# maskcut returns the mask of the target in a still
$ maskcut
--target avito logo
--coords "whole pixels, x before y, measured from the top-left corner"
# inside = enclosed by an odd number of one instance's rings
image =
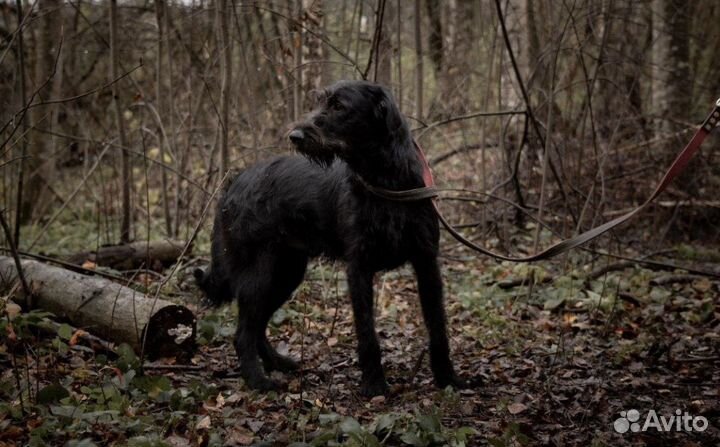
[[[675,414],[668,417],[661,415],[659,417],[655,410],[649,410],[642,424],[640,423],[641,415],[638,410],[633,409],[620,412],[620,418],[615,420],[613,426],[616,432],[623,433],[630,431],[634,433],[639,432],[644,432],[650,429],[654,429],[659,432],[682,431],[693,432],[702,432],[706,430],[709,424],[707,418],[700,416],[693,416],[679,409],[675,410]]]

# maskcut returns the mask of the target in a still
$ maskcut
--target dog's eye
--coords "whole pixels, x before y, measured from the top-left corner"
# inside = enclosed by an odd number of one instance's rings
[[[332,97],[328,99],[328,108],[331,110],[336,111],[340,111],[344,110],[344,106],[336,97]]]

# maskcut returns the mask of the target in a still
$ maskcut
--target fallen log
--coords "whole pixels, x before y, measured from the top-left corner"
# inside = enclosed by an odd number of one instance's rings
[[[129,270],[138,268],[142,266],[149,269],[159,271],[175,262],[182,253],[185,243],[180,241],[166,239],[154,241],[140,241],[119,245],[102,246],[95,250],[73,254],[67,258],[67,262],[81,266],[89,262],[96,265],[109,267],[118,270]]]
[[[140,353],[144,342],[144,354],[150,358],[169,357],[187,358],[193,354],[195,348],[196,322],[194,314],[188,308],[160,299],[156,300],[130,288],[100,277],[83,275],[69,270],[29,260],[22,260],[22,269],[33,295],[32,305],[48,311],[78,327],[114,343],[127,343]],[[0,291],[9,291],[19,278],[13,258],[0,256]]]

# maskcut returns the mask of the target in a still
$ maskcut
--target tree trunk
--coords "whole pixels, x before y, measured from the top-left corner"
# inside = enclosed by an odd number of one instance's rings
[[[436,81],[440,82],[444,67],[443,40],[443,30],[441,16],[441,5],[439,0],[426,0],[427,11],[430,23],[430,32],[428,36],[428,49],[429,55],[434,67],[436,75]]]
[[[373,75],[376,81],[389,87],[392,83],[392,68],[393,50],[391,29],[397,13],[394,2],[379,0],[379,5],[383,5],[382,21],[379,32],[379,40],[377,45],[376,66]]]
[[[102,278],[84,275],[34,261],[22,261],[23,272],[33,291],[33,303],[78,327],[115,343],[127,343],[140,353],[145,345],[144,353],[150,358],[172,356],[190,358],[195,348],[196,319],[192,312],[186,308],[161,299],[156,300],[132,289]],[[0,256],[0,290],[9,291],[17,279],[17,270],[12,258]]]
[[[422,34],[422,25],[421,0],[415,0],[415,13],[414,28],[415,42],[416,64],[415,86],[416,104],[416,112],[415,110],[416,119],[421,120],[423,119],[423,97],[424,79],[423,72],[424,68],[423,59]]]
[[[221,80],[221,91],[220,95],[221,111],[220,110],[221,117],[219,141],[220,149],[220,159],[218,180],[222,179],[229,168],[229,113],[231,93],[232,77],[232,43],[229,36],[229,23],[231,15],[231,10],[228,4],[228,0],[217,0],[218,41],[221,54],[220,60]],[[230,0],[231,6],[234,0]]]
[[[692,121],[692,91],[693,79],[690,72],[689,30],[689,19],[686,2],[681,0],[654,0],[653,31],[655,46],[652,53],[654,70],[653,79],[653,96],[654,110],[661,119],[656,127],[660,136],[680,130],[685,125],[677,124]],[[677,186],[688,194],[696,194],[703,180],[701,176],[693,175],[699,167],[699,160],[692,160],[690,167],[678,178]],[[666,163],[674,158],[682,142],[677,139],[671,139],[664,145],[663,152]]]
[[[120,241],[123,243],[130,241],[131,211],[130,201],[131,175],[131,171],[129,154],[125,149],[127,145],[123,115],[123,108],[120,100],[118,83],[114,82],[111,87],[117,128],[118,132],[118,142],[121,148],[122,194],[122,212],[120,236]],[[110,29],[110,76],[111,80],[117,79],[119,75],[118,66],[119,66],[118,47],[118,29],[117,0],[110,0],[109,5]]]
[[[653,50],[653,66],[655,70],[654,76],[655,84],[653,89],[655,110],[659,116],[682,121],[688,121],[692,102],[692,81],[689,70],[689,20],[686,10],[687,1],[679,0],[654,0],[653,5],[655,10],[653,26],[653,33],[656,44]],[[677,130],[670,120],[662,120],[659,129],[661,133]]]
[[[20,155],[18,175],[17,198],[16,203],[15,218],[14,241],[16,245],[20,245],[20,227],[25,217],[23,214],[23,192],[25,177],[25,159],[27,155],[27,140],[25,136],[29,127],[30,116],[26,116],[19,125],[21,125],[22,137],[20,143]],[[26,81],[25,50],[23,33],[24,23],[24,17],[23,13],[22,0],[16,0],[17,28],[17,44],[18,66],[18,73],[20,80],[20,86],[21,104],[24,110],[27,104]]]
[[[163,79],[166,74],[165,65],[163,60],[165,56],[165,45],[166,25],[167,21],[164,15],[168,14],[167,7],[164,0],[155,0],[156,21],[158,32],[157,39],[158,45],[156,57],[156,105],[158,116],[158,128],[157,132],[159,141],[159,157],[162,162],[165,162],[165,158],[166,150],[169,145],[167,134],[162,121],[165,116],[170,116],[172,113],[168,107],[166,99],[169,101],[172,96],[172,91],[163,89]],[[166,234],[168,237],[172,235],[172,223],[168,193],[167,169],[161,169],[161,183],[163,207]],[[170,59],[168,56],[168,64]]]
[[[525,23],[527,43],[527,50],[524,52],[526,56],[526,64],[529,71],[527,74],[527,90],[532,90],[533,86],[537,86],[541,89],[546,88],[546,70],[541,53],[540,35],[538,27],[538,21],[536,3],[534,0],[525,0]]]
[[[33,212],[39,208],[38,204],[42,202],[47,183],[52,177],[54,169],[52,158],[48,156],[52,148],[48,143],[48,136],[35,130],[31,130],[26,172],[28,176],[23,190],[20,217],[20,224],[28,224],[34,216]],[[39,0],[37,47],[35,58],[35,86],[42,86],[50,76],[58,76],[57,72],[53,73],[60,48],[60,25],[62,18],[60,11],[62,4],[59,0]],[[48,109],[37,107],[30,111],[31,126],[42,127],[52,127],[42,122],[47,120]],[[49,99],[52,94],[54,82],[50,81],[43,89],[38,92],[38,98]],[[57,105],[53,105],[51,111],[50,122]],[[57,70],[62,70],[58,64]]]
[[[303,56],[303,61],[306,65],[303,70],[303,91],[306,92],[324,87],[323,82],[323,73],[325,69],[323,45],[322,39],[323,33],[322,27],[324,14],[324,5],[322,0],[302,0],[303,7],[302,12],[302,23],[305,29],[313,32],[300,31],[305,34],[303,49],[305,53]],[[312,106],[301,99],[302,106]]]

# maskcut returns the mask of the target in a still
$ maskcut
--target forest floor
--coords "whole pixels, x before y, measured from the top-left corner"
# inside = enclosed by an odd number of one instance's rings
[[[231,344],[236,306],[213,309],[202,307],[189,271],[181,271],[167,294],[198,312],[198,350],[189,365],[178,365],[167,358],[145,363],[144,369],[131,351],[120,347],[117,358],[73,344],[73,329],[64,324],[53,334],[37,330],[49,316],[41,312],[20,313],[4,320],[0,342],[0,445],[134,445],[138,446],[245,445],[287,446],[466,445],[520,446],[531,445],[673,445],[698,446],[719,445],[720,433],[720,280],[678,272],[647,270],[635,264],[588,279],[588,271],[616,262],[605,258],[585,269],[555,274],[553,281],[536,284],[530,292],[524,285],[503,289],[503,281],[527,278],[531,271],[537,280],[553,274],[542,267],[497,263],[463,253],[464,257],[442,258],[452,351],[457,370],[474,385],[466,390],[437,390],[432,383],[417,292],[411,271],[404,269],[378,276],[376,283],[377,322],[391,394],[368,400],[358,394],[359,371],[354,353],[355,339],[345,282],[335,265],[315,262],[293,300],[276,313],[268,333],[279,350],[301,360],[303,369],[295,374],[275,376],[287,383],[287,391],[262,394],[247,389],[235,372],[236,357]],[[704,432],[679,430],[676,424],[657,429],[677,412],[709,421]],[[691,259],[685,263],[719,273],[717,260]],[[17,384],[30,382],[31,389],[18,396]],[[638,426],[620,417],[634,417],[639,410]],[[659,422],[653,426],[652,410]]]

